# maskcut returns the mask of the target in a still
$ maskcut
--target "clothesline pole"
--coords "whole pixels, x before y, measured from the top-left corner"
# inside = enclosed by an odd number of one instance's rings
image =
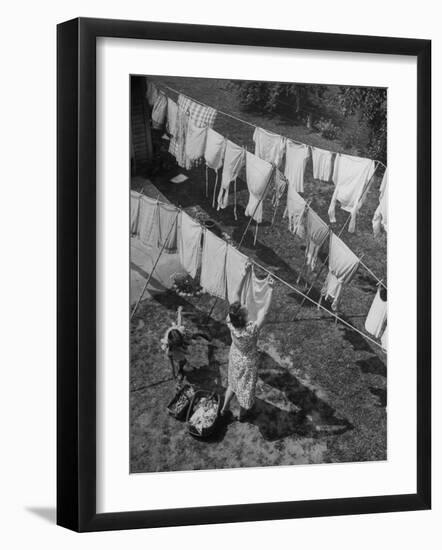
[[[249,220],[241,238],[239,243],[238,248],[241,247],[243,241],[251,223],[258,208],[267,192],[267,190],[269,186],[273,176],[275,168],[274,164],[267,183],[263,193],[254,210]],[[255,236],[255,244],[256,242],[256,234]]]
[[[176,216],[162,245],[161,249],[155,262],[150,273],[135,305],[132,311],[130,317],[131,321],[140,303],[148,285],[152,277],[157,265],[164,250],[168,239],[171,234],[173,229],[177,222],[179,213],[178,209]]]

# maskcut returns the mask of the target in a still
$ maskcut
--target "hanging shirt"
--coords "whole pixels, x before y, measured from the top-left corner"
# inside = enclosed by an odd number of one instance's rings
[[[315,270],[319,252],[326,240],[329,234],[329,228],[316,212],[310,208],[308,208],[306,213],[305,220],[306,245],[305,256],[306,260],[305,261],[306,265],[313,271]]]
[[[356,216],[365,199],[369,189],[369,183],[375,170],[375,163],[373,160],[346,155],[339,154],[336,156],[333,174],[333,181],[335,185],[335,190],[333,194],[328,213],[331,224],[336,222],[335,213],[336,202],[339,201],[342,209],[350,213],[351,218],[348,230],[354,233],[356,222]]]
[[[176,131],[177,118],[178,112],[178,108],[177,103],[168,97],[167,100],[167,114],[166,129],[168,133],[172,136],[174,136]]]
[[[380,286],[377,291],[371,306],[365,322],[365,329],[371,334],[377,338],[381,336],[387,321],[387,300],[384,301],[382,298],[382,292]]]
[[[245,149],[228,140],[227,141],[225,152],[224,161],[221,184],[221,188],[218,197],[218,209],[225,208],[228,204],[228,199],[230,183],[237,178],[242,167],[243,167],[245,155]]]
[[[175,158],[177,162],[180,167],[185,168],[186,164],[185,145],[186,143],[187,129],[189,122],[189,117],[186,111],[179,107],[178,106],[175,132],[170,141],[169,147],[169,151]]]
[[[204,158],[207,166],[216,171],[220,169],[223,164],[224,156],[226,148],[226,139],[222,135],[215,131],[211,128],[208,128],[207,133],[206,145],[205,147]]]
[[[256,321],[258,317],[258,313],[269,305],[272,298],[273,288],[271,275],[269,275],[263,279],[259,279],[255,274],[253,266],[248,272],[246,276],[247,278],[243,286],[241,297],[241,301],[247,308],[249,321]]]
[[[311,147],[312,153],[313,177],[314,179],[321,180],[327,182],[330,180],[331,174],[332,160],[333,154],[329,151],[314,147]]]
[[[203,289],[213,295],[222,299],[226,299],[226,265],[227,243],[221,239],[217,237],[211,232],[207,230],[204,233],[204,240],[200,283]]]
[[[263,202],[264,196],[269,187],[269,182],[273,172],[273,166],[268,162],[251,153],[246,152],[246,174],[247,186],[250,194],[248,203],[245,212],[246,216],[251,216],[257,223],[261,223],[262,221]]]
[[[201,127],[212,127],[216,121],[217,111],[211,107],[205,106],[201,104],[196,102],[181,93],[178,98],[178,104],[189,116],[196,126]]]
[[[304,217],[306,213],[306,201],[295,191],[293,187],[289,186],[287,196],[287,205],[284,213],[284,217],[288,217],[289,225],[289,230],[301,238],[305,238],[305,222]]]
[[[153,107],[151,116],[152,122],[152,128],[157,130],[162,129],[165,123],[167,111],[167,97],[162,93],[160,93],[157,98]]]
[[[201,263],[201,246],[202,228],[200,224],[192,219],[187,213],[183,212],[181,214],[181,223],[179,237],[179,253],[181,263],[185,271],[195,278]]]
[[[357,257],[347,246],[341,239],[331,232],[330,237],[329,262],[329,271],[321,292],[325,298],[333,298],[332,308],[335,312],[338,309],[344,283],[349,283],[359,267],[359,261]]]
[[[229,245],[227,249],[226,268],[227,296],[229,303],[233,303],[237,292],[246,272],[246,267],[248,262],[248,258],[234,247]]]
[[[380,187],[379,204],[376,210],[372,221],[374,236],[377,237],[381,231],[381,226],[387,233],[387,217],[388,213],[387,192],[387,183],[388,181],[387,168],[384,173],[383,179]]]
[[[281,136],[257,127],[254,132],[253,136],[253,140],[255,143],[255,155],[261,159],[273,164],[277,167],[280,167],[283,159],[286,139]]]
[[[130,231],[132,236],[138,233],[138,227],[139,209],[140,199],[141,195],[137,191],[131,190],[130,195]]]
[[[163,251],[166,253],[177,253],[178,221],[178,217],[177,215],[179,212],[175,206],[171,204],[159,203],[158,206],[159,223],[158,238],[158,247],[164,247]]]
[[[286,148],[286,156],[284,173],[289,183],[289,191],[292,187],[296,192],[300,193],[304,192],[304,176],[305,168],[309,154],[309,147],[302,144],[297,144],[287,139]]]
[[[146,98],[150,106],[153,107],[155,103],[160,92],[159,91],[156,85],[146,78]]]
[[[276,168],[275,171],[275,176],[273,179],[273,188],[272,205],[276,208],[279,204],[282,198],[284,193],[288,186],[288,180],[280,170]]]
[[[159,204],[156,200],[141,194],[139,203],[138,232],[140,240],[146,245],[158,247],[158,239],[159,219],[158,214]]]
[[[202,160],[204,153],[206,143],[207,127],[197,127],[191,118],[188,123],[185,146],[186,170],[197,164]]]

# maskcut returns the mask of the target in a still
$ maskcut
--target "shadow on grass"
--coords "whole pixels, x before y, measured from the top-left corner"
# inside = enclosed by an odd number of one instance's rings
[[[366,359],[356,361],[356,363],[364,374],[368,374],[379,375],[385,377],[387,376],[387,369],[385,364],[376,356],[372,356]]]
[[[385,408],[387,404],[387,390],[382,388],[369,387],[370,392],[376,397],[377,397],[379,401],[376,405],[376,406],[380,407]]]
[[[334,409],[316,395],[314,391],[304,385],[284,367],[278,363],[264,351],[260,351],[260,360],[258,374],[262,381],[283,393],[297,410],[293,412],[281,409],[272,404],[261,399],[257,399],[248,422],[257,425],[264,439],[273,441],[296,435],[303,437],[318,437],[341,434],[354,427],[348,420],[337,417]],[[174,311],[181,304],[198,330],[206,333],[226,347],[232,343],[227,324],[208,317],[206,313],[197,309],[193,304],[171,292],[155,294],[154,299],[164,307]],[[208,347],[207,365],[187,373],[186,377],[191,384],[223,394],[225,389],[221,383],[220,363],[215,358],[216,345],[212,342]],[[221,418],[216,432],[205,441],[214,443],[222,440],[226,434],[229,421]],[[140,308],[139,315],[143,315],[144,308]]]

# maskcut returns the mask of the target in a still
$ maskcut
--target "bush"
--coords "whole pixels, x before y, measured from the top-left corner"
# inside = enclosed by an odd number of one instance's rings
[[[334,140],[338,137],[340,132],[340,128],[334,124],[331,119],[327,120],[321,119],[315,123],[315,127],[320,133],[323,137],[330,140]]]

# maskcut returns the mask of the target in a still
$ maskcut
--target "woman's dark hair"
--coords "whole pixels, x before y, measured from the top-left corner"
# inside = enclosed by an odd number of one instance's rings
[[[176,329],[173,329],[169,331],[168,335],[168,339],[169,349],[175,349],[183,346],[184,342],[183,337],[180,331]]]
[[[238,300],[230,305],[229,312],[229,317],[232,324],[235,328],[242,328],[246,326],[246,316],[242,305]]]

